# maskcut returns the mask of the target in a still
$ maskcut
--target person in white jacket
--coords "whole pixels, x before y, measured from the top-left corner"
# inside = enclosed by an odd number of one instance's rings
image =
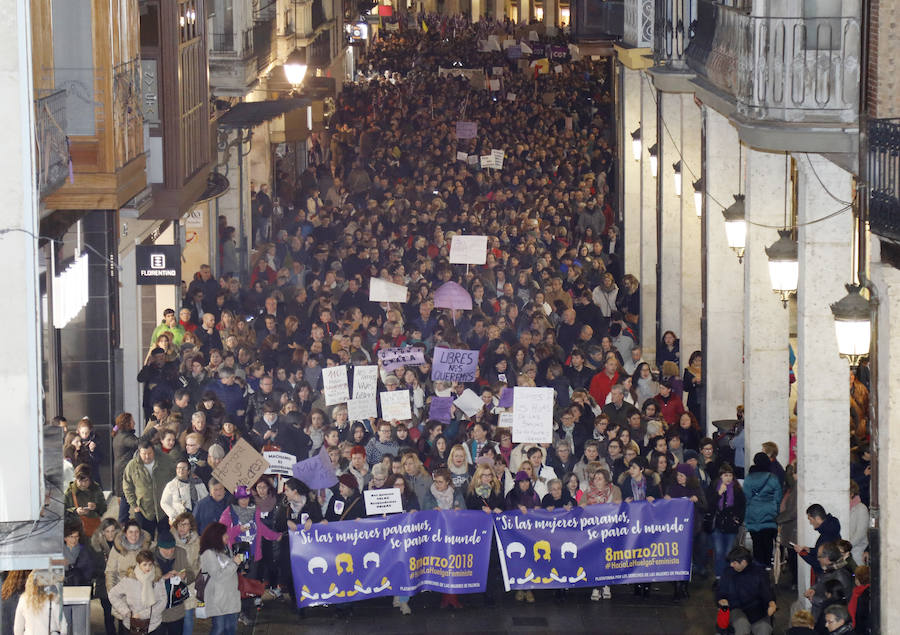
[[[13,635],[49,635],[53,633],[63,633],[68,632],[67,622],[62,614],[58,593],[52,592],[47,592],[45,586],[36,579],[36,575],[33,570],[27,577],[25,589],[19,600],[16,608]]]
[[[190,466],[187,460],[179,460],[176,464],[176,477],[167,483],[163,490],[160,503],[161,507],[169,519],[174,519],[186,511],[192,511],[198,501],[208,496],[208,490],[201,480],[195,475],[191,473]]]
[[[864,562],[863,555],[868,545],[867,531],[869,522],[869,511],[866,506],[861,502],[859,494],[859,487],[857,483],[851,480],[849,489],[850,501],[849,526],[848,540],[852,546],[851,554],[855,562],[859,564]]]

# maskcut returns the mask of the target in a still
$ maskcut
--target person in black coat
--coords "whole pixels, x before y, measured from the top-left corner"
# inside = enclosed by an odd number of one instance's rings
[[[749,632],[754,625],[760,622],[767,623],[777,609],[774,592],[769,579],[769,575],[761,564],[754,561],[750,551],[740,546],[734,548],[728,555],[729,567],[725,570],[716,592],[717,605],[730,608],[731,626],[738,632]]]
[[[280,575],[282,576],[282,586],[286,586],[294,605],[296,601],[290,557],[290,532],[310,529],[313,523],[321,523],[324,518],[315,493],[311,491],[307,485],[298,479],[290,477],[284,484],[284,495],[276,509],[274,527],[276,531],[284,532],[281,548],[279,552]]]
[[[307,435],[280,417],[276,405],[271,402],[266,402],[263,406],[263,415],[261,420],[253,426],[253,430],[261,438],[264,445],[269,444],[278,446],[284,452],[293,455],[299,460],[307,459],[312,443]]]
[[[84,543],[84,538],[81,521],[77,517],[67,519],[64,525],[64,542],[63,549],[65,561],[65,574],[64,583],[68,586],[91,586],[93,579],[95,562],[89,549]]]
[[[813,548],[797,545],[792,546],[803,560],[807,562],[817,574],[822,574],[822,568],[818,558],[819,547],[824,544],[841,540],[841,529],[839,520],[826,512],[823,506],[819,504],[813,504],[807,508],[806,512],[810,525],[820,534]]]
[[[357,479],[351,474],[347,473],[339,476],[339,493],[330,500],[325,516],[325,520],[332,522],[348,520],[354,520],[366,517],[365,505],[359,492]]]
[[[134,430],[135,423],[133,417],[130,413],[124,412],[117,415],[114,426],[111,432],[114,463],[113,486],[115,495],[119,497],[119,504],[118,521],[122,523],[129,518],[130,507],[125,498],[122,485],[125,468],[129,462],[134,457],[138,447],[138,440]]]

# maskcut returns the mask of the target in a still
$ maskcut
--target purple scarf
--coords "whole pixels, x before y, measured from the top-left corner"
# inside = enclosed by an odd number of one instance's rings
[[[733,481],[726,486],[726,491],[724,497],[720,497],[718,503],[718,509],[722,510],[726,507],[730,507],[734,505],[734,483]],[[717,493],[721,482],[721,478],[716,483],[715,487]]]

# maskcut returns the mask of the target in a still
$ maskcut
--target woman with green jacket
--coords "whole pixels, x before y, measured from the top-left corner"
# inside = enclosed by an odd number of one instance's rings
[[[767,569],[771,569],[774,543],[777,532],[777,521],[782,493],[782,489],[778,479],[770,470],[770,460],[765,453],[760,452],[754,456],[753,465],[744,481],[743,488],[746,499],[744,523],[753,540],[753,559]]]

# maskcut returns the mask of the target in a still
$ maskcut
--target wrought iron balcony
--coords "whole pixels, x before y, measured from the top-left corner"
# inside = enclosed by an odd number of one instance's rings
[[[35,110],[36,168],[36,179],[41,197],[50,194],[61,186],[66,180],[69,170],[69,158],[68,139],[66,133],[66,90],[61,90],[47,91],[34,100]]]
[[[698,14],[693,38],[686,52],[687,63],[696,73],[735,98],[738,113],[752,119],[783,121],[826,122],[855,122],[858,116],[860,21],[858,17],[765,17],[749,15],[745,9],[731,7],[708,0],[698,0]]]
[[[235,38],[233,32],[227,32],[223,33],[212,33],[211,41],[212,43],[211,51],[215,52],[230,53],[235,52]]]
[[[654,48],[654,59],[657,64],[664,64],[673,68],[684,68],[686,64],[685,56],[689,44],[694,33],[694,27],[696,23],[695,4],[692,0],[657,0],[655,4],[655,12],[653,32]]]
[[[656,0],[625,0],[624,7],[623,44],[638,48],[649,48],[653,46],[655,11]]]
[[[869,148],[868,165],[870,190],[869,209],[870,228],[872,232],[895,243],[900,243],[900,119],[869,119],[868,124],[868,138]]]

